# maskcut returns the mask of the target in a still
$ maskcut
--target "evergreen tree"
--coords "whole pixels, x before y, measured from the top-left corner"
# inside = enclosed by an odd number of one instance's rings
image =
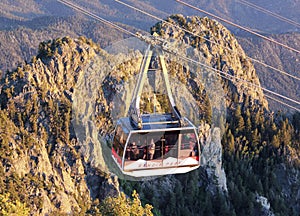
[[[272,139],[272,143],[271,141],[273,147],[275,148],[279,148],[280,144],[280,141],[277,135],[274,135]]]
[[[152,216],[153,214],[151,211],[153,207],[151,205],[147,204],[143,207],[136,191],[133,191],[132,198],[132,199],[126,197],[126,196],[123,192],[117,197],[109,197],[104,200],[103,201],[99,206],[100,212],[102,215],[113,216],[120,216],[118,215],[131,216],[135,215],[138,216]]]
[[[227,135],[228,148],[228,152],[232,154],[234,154],[235,148],[234,140],[234,136],[232,134],[230,128]]]
[[[243,130],[245,126],[244,120],[241,113],[241,107],[239,104],[236,108],[234,115],[235,125],[234,123],[235,129],[235,135],[239,135]]]
[[[24,216],[29,215],[30,211],[30,210],[26,205],[22,203],[18,200],[15,201],[11,200],[10,194],[8,193],[4,193],[6,194],[0,194],[0,215],[7,216],[12,216],[10,215],[19,216]]]

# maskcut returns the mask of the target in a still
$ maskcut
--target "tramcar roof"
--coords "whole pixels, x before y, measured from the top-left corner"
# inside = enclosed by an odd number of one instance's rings
[[[195,127],[188,119],[184,117],[184,118],[186,125],[182,126],[181,127],[179,123],[165,123],[167,122],[171,122],[170,119],[170,115],[166,114],[148,114],[142,116],[143,123],[143,127],[142,129],[138,129],[134,127],[133,126],[130,122],[130,121],[129,117],[124,117],[119,119],[117,124],[122,126],[122,128],[125,133],[129,133],[131,131],[132,133],[151,132],[168,131],[172,131],[177,130],[175,131],[184,130],[193,130],[196,128]]]

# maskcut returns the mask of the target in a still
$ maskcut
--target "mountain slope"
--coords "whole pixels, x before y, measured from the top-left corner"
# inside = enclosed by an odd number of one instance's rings
[[[201,2],[193,0],[188,3],[222,17],[259,31],[273,33],[278,33],[294,31],[300,30],[296,27],[285,22],[278,20],[271,16],[254,9],[241,1],[232,0],[228,1],[223,0],[219,0],[212,2],[207,0]],[[74,15],[74,11],[66,7],[62,6],[62,4],[55,0],[38,1],[30,0],[25,2],[21,1],[17,1],[11,2],[6,0],[1,2],[2,11],[1,16],[9,19],[20,20],[29,20],[33,18],[45,16],[67,16]],[[111,20],[122,22],[126,17],[126,24],[135,26],[146,30],[151,27],[152,19],[139,13],[127,8],[112,0],[104,2],[100,2],[96,0],[89,1],[83,0],[77,0],[72,2],[81,6],[93,12]],[[163,18],[173,13],[181,13],[185,15],[203,15],[198,12],[182,5],[171,0],[161,1],[155,0],[144,2],[133,0],[126,2]],[[245,1],[252,3],[299,23],[300,20],[299,13],[300,6],[297,0],[288,0],[290,1],[279,0],[275,3],[270,0],[262,2],[257,0]]]
[[[90,21],[85,18],[78,16],[79,17],[59,18],[50,17],[44,18],[36,18],[31,21],[22,21],[17,29],[11,29],[0,31],[0,56],[3,56],[0,61],[0,67],[3,74],[8,70],[13,69],[25,62],[30,62],[32,57],[38,54],[36,49],[41,41],[45,41],[50,40],[68,35],[73,37],[77,37],[84,35],[89,38],[93,38],[97,43],[104,47],[111,43],[112,41],[119,40],[123,38],[122,34],[113,29],[107,30],[107,28],[100,23],[94,21]]]
[[[259,60],[275,68],[277,68],[294,76],[300,78],[300,61],[299,54],[277,46],[269,42],[259,39],[248,37],[243,38],[239,38],[238,40],[249,56]],[[263,66],[260,64],[256,63],[255,66],[258,75],[263,86],[268,89],[272,90],[281,94],[287,96],[296,100],[300,97],[299,93],[300,85],[300,81],[294,78],[289,77],[278,72]],[[291,33],[289,34],[273,35],[274,40],[279,41],[287,45],[296,49],[300,50],[300,33]],[[272,110],[288,110],[288,107],[279,104],[271,100],[269,102]],[[294,110],[290,110],[290,112],[294,112]]]

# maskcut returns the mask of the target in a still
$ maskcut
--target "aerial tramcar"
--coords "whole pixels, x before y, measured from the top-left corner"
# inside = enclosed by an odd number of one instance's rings
[[[168,174],[185,173],[200,167],[200,148],[198,136],[196,128],[190,120],[182,116],[176,106],[172,95],[169,80],[165,63],[163,53],[155,50],[158,57],[158,67],[154,69],[149,67],[153,60],[154,52],[150,44],[145,54],[141,65],[139,77],[133,95],[127,117],[120,118],[117,122],[112,143],[112,157],[121,171],[126,175],[137,177],[164,175]],[[155,70],[161,72],[168,99],[169,109],[170,112],[160,113],[142,113],[140,109],[140,104],[142,91],[147,75],[150,70]]]

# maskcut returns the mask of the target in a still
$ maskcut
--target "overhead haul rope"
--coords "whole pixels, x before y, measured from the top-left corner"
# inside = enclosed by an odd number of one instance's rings
[[[267,94],[264,94],[264,96],[268,98],[281,104],[291,108],[299,112],[300,112],[300,109],[296,107],[286,103]],[[234,80],[221,74],[218,74],[219,76],[225,79],[233,82]],[[249,89],[249,87],[247,86],[245,87]]]
[[[133,33],[128,30],[117,25],[112,22],[109,21],[103,18],[88,11],[83,8],[68,1],[62,0],[56,0],[59,2],[63,3],[63,4],[76,10],[81,12],[82,13],[95,19],[103,23],[111,26],[116,29],[132,36],[136,37],[136,34]]]
[[[286,103],[267,94],[264,94],[264,96],[272,100],[282,104],[295,110],[299,112],[300,112],[300,109],[296,107]],[[219,76],[225,79],[233,82],[234,80],[231,78],[225,76],[221,74],[218,74]],[[249,87],[247,86],[245,87],[249,89]]]
[[[194,63],[202,66],[212,70],[213,71],[217,72],[217,74],[221,74],[225,76],[224,78],[229,76],[230,77],[236,80],[241,81],[247,83],[251,86],[254,87],[259,88],[267,92],[295,103],[299,105],[300,105],[300,102],[283,95],[280,94],[247,81],[224,72],[202,63],[186,57],[182,56],[171,50],[168,50],[164,49],[164,51],[166,51],[172,54],[176,55],[182,59],[186,60],[186,61]],[[57,0],[60,2],[89,16],[97,20],[121,31],[127,34],[129,34],[137,38],[145,41],[149,43],[154,39],[148,38],[138,33],[133,33],[113,23],[90,12],[89,12],[82,8],[74,4],[64,0]],[[299,109],[290,105],[294,109],[298,110]],[[157,43],[152,45],[157,46]],[[162,49],[166,47],[164,46],[163,45]],[[280,102],[283,103],[285,102]]]
[[[299,23],[295,21],[280,15],[269,10],[259,6],[253,3],[247,1],[241,0],[235,0],[235,1],[245,5],[249,7],[253,8],[259,11],[272,16],[280,20],[288,23],[295,26],[300,27],[300,23]]]
[[[208,39],[208,38],[199,35],[193,32],[165,20],[152,14],[142,10],[138,8],[123,2],[119,0],[114,0],[117,2],[125,6],[135,10],[137,11],[153,18],[169,25],[177,28],[181,30],[191,34],[194,36],[196,36],[204,39],[205,40],[214,44],[220,45],[219,43]],[[278,72],[282,74],[290,77],[299,81],[300,81],[300,77],[296,76],[284,71],[279,69],[260,61],[260,60],[255,59],[248,56],[246,56],[246,58],[252,60],[252,61],[262,65]],[[226,47],[223,47],[228,50],[230,50],[229,51],[237,54],[239,52],[237,52],[230,48]]]
[[[277,99],[273,97],[266,94],[265,93],[265,97],[269,98],[270,99],[280,103],[284,105],[294,109],[299,112],[300,112],[300,109],[297,108],[291,105]]]
[[[197,7],[183,1],[179,0],[174,0],[181,4],[191,8],[200,12],[206,14],[222,21],[233,26],[241,29],[257,36],[264,39],[276,44],[299,54],[300,54],[300,51],[287,45],[270,38],[260,34],[252,30],[237,24],[225,19],[211,13]]]

